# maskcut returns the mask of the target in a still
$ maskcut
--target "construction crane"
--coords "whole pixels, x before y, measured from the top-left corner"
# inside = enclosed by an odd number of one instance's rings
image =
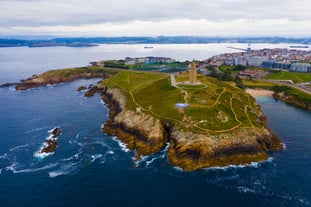
[[[248,47],[247,49],[234,47],[230,47],[230,46],[226,48],[234,49],[239,50],[240,50],[248,52],[251,52],[251,45],[249,42]]]

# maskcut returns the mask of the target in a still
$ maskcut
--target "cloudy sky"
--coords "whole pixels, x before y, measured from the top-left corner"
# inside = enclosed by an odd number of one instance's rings
[[[311,0],[195,0],[81,0],[0,0],[0,35],[47,35],[70,36],[155,36],[164,35],[168,36],[183,35],[206,36],[278,36],[311,37]]]

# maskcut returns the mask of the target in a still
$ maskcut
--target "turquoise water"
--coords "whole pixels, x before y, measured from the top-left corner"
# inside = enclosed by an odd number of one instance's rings
[[[0,207],[33,206],[212,206],[311,206],[311,113],[275,100],[270,97],[262,97],[257,99],[268,118],[268,124],[272,131],[280,137],[286,146],[284,151],[271,154],[271,158],[266,162],[253,164],[249,166],[232,166],[225,168],[205,169],[193,172],[183,172],[169,164],[166,158],[167,147],[157,154],[146,157],[138,163],[133,160],[134,152],[128,152],[122,143],[113,137],[101,133],[101,127],[108,117],[108,109],[97,94],[91,98],[84,98],[83,93],[75,90],[80,86],[95,83],[99,80],[94,80],[79,80],[66,84],[43,87],[26,91],[16,91],[11,88],[0,88]],[[49,135],[48,131],[57,126],[62,128],[63,132],[59,139],[58,147],[55,153],[44,158],[34,156]]]

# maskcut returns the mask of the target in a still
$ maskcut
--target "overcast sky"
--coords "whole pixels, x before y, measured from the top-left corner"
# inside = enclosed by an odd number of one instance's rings
[[[155,36],[164,35],[168,36],[183,35],[206,36],[278,36],[311,37],[311,0],[195,0],[82,0],[0,0],[0,35],[47,35],[70,36]]]

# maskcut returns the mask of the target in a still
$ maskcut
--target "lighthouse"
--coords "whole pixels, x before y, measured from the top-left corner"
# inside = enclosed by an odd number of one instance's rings
[[[194,84],[198,81],[196,79],[197,77],[197,72],[196,63],[194,62],[192,62],[189,67],[189,82],[190,84]]]

